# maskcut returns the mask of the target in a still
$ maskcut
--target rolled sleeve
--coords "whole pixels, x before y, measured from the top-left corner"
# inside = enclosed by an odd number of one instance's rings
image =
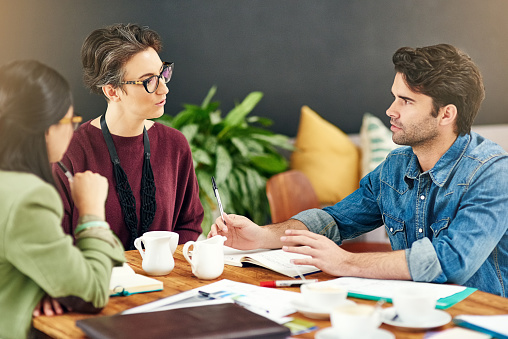
[[[339,245],[343,242],[337,225],[334,219],[331,215],[324,211],[320,209],[310,209],[299,213],[291,218],[292,219],[298,220],[304,224],[312,232],[318,234],[323,235],[330,239]]]
[[[446,282],[446,278],[443,273],[441,265],[435,250],[431,242],[428,238],[424,238],[417,241],[412,244],[411,248],[406,249],[406,259],[412,280],[422,282],[431,282],[442,283]]]

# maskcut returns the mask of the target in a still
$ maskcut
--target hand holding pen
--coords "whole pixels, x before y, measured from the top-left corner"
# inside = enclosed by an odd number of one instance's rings
[[[214,177],[212,176],[211,178],[213,190],[217,201],[221,216],[223,222],[226,226],[226,222],[224,216],[224,212],[220,197],[216,184]]]
[[[73,175],[62,162],[57,162],[58,165],[68,179],[71,196],[75,206],[78,210],[80,215],[84,215],[88,214],[97,216],[105,220],[105,203],[107,196],[109,185],[107,179],[99,174],[87,171]]]

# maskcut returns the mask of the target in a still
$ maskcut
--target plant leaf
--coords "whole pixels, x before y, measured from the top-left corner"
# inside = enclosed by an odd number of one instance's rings
[[[274,174],[279,173],[286,170],[288,165],[286,160],[282,156],[274,154],[263,154],[261,155],[257,155],[251,157],[252,164],[261,170],[270,174]]]
[[[273,122],[271,119],[262,117],[254,116],[250,116],[252,117],[247,117],[246,119],[248,123],[258,123],[266,127],[270,126],[274,123]]]
[[[187,124],[193,122],[193,120],[196,115],[195,110],[187,110],[181,112],[173,118],[172,123],[172,127],[176,129],[181,130],[182,127]]]
[[[230,139],[232,143],[240,153],[243,157],[248,157],[249,151],[249,149],[247,145],[239,138],[234,137]]]
[[[172,127],[172,122],[174,118],[172,116],[165,114],[162,115],[162,116],[154,120],[162,124],[167,126]]]
[[[201,105],[201,108],[204,109],[209,106],[209,104],[211,100],[215,94],[217,89],[217,88],[215,85],[211,87],[207,95],[203,101]]]
[[[264,141],[272,145],[277,146],[284,149],[293,150],[294,146],[290,143],[289,138],[289,137],[279,134],[269,135],[256,134],[252,134],[252,138],[255,139],[259,140]]]
[[[224,146],[218,144],[217,148],[216,159],[216,168],[215,170],[216,176],[215,176],[217,184],[223,183],[230,174],[232,167],[232,160],[229,153]]]
[[[213,210],[209,203],[208,198],[205,194],[200,192],[200,200],[203,207],[204,213],[203,220],[201,226],[204,235],[206,235],[210,232],[211,226],[214,222],[213,217]]]
[[[219,110],[217,110],[210,113],[210,122],[212,125],[216,125],[222,122],[221,111]]]
[[[246,98],[238,105],[231,110],[224,119],[224,123],[226,127],[237,125],[244,122],[245,117],[251,112],[261,99],[264,95],[260,92],[253,92],[248,94]]]
[[[198,131],[199,127],[199,125],[195,124],[190,124],[182,127],[180,130],[182,133],[186,138],[189,143],[190,144],[194,138],[194,137]]]
[[[212,165],[214,163],[213,162],[209,154],[204,150],[200,148],[194,147],[192,151],[193,160],[198,164]]]
[[[206,195],[209,200],[207,203],[212,205],[213,207],[213,202],[215,198],[213,191],[211,182],[211,178],[212,174],[203,170],[199,171],[196,171],[196,175],[198,182],[200,193]]]

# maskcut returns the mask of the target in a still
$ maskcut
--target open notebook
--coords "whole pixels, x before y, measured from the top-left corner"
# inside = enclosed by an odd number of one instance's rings
[[[235,266],[241,267],[245,264],[251,264],[263,267],[287,276],[295,278],[299,276],[298,271],[304,275],[321,271],[317,267],[309,265],[295,265],[290,262],[291,259],[298,259],[308,257],[300,254],[285,252],[281,249],[275,250],[267,250],[267,249],[243,251],[234,249],[230,247],[224,246],[224,258],[225,264]]]
[[[125,262],[122,267],[114,267],[112,273],[110,284],[110,296],[125,295],[163,290],[163,283],[159,280],[135,273],[133,269]]]

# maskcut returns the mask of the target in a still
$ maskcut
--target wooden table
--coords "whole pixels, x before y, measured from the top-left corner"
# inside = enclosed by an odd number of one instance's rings
[[[178,246],[174,256],[175,260],[175,269],[168,275],[154,278],[164,281],[164,291],[132,295],[124,297],[112,297],[107,305],[99,315],[92,315],[73,313],[68,313],[61,316],[50,317],[42,316],[34,319],[34,327],[39,331],[53,338],[85,338],[83,332],[75,326],[76,320],[97,316],[112,315],[133,307],[137,306],[211,283],[218,280],[225,279],[258,285],[260,281],[271,280],[285,280],[289,278],[272,271],[258,267],[246,267],[242,268],[226,265],[223,274],[215,280],[200,280],[192,275],[190,266],[182,255],[182,246]],[[476,291],[466,299],[445,310],[453,316],[461,314],[490,315],[508,314],[508,299],[480,291]],[[395,334],[396,338],[423,338],[425,332],[409,331],[383,324],[380,327]],[[141,258],[138,251],[127,251],[126,256],[128,263],[136,273],[144,274],[141,265]],[[298,312],[291,316],[312,321],[321,329],[331,326],[329,320],[322,320],[308,319]],[[310,276],[322,280],[329,280],[335,278],[321,272]],[[299,338],[314,338],[316,331],[297,336]],[[365,304],[372,304],[376,302],[352,298],[355,302]],[[440,331],[455,326],[450,323],[432,331]],[[299,292],[299,288],[291,287],[286,290]],[[391,307],[391,303],[384,306]]]

